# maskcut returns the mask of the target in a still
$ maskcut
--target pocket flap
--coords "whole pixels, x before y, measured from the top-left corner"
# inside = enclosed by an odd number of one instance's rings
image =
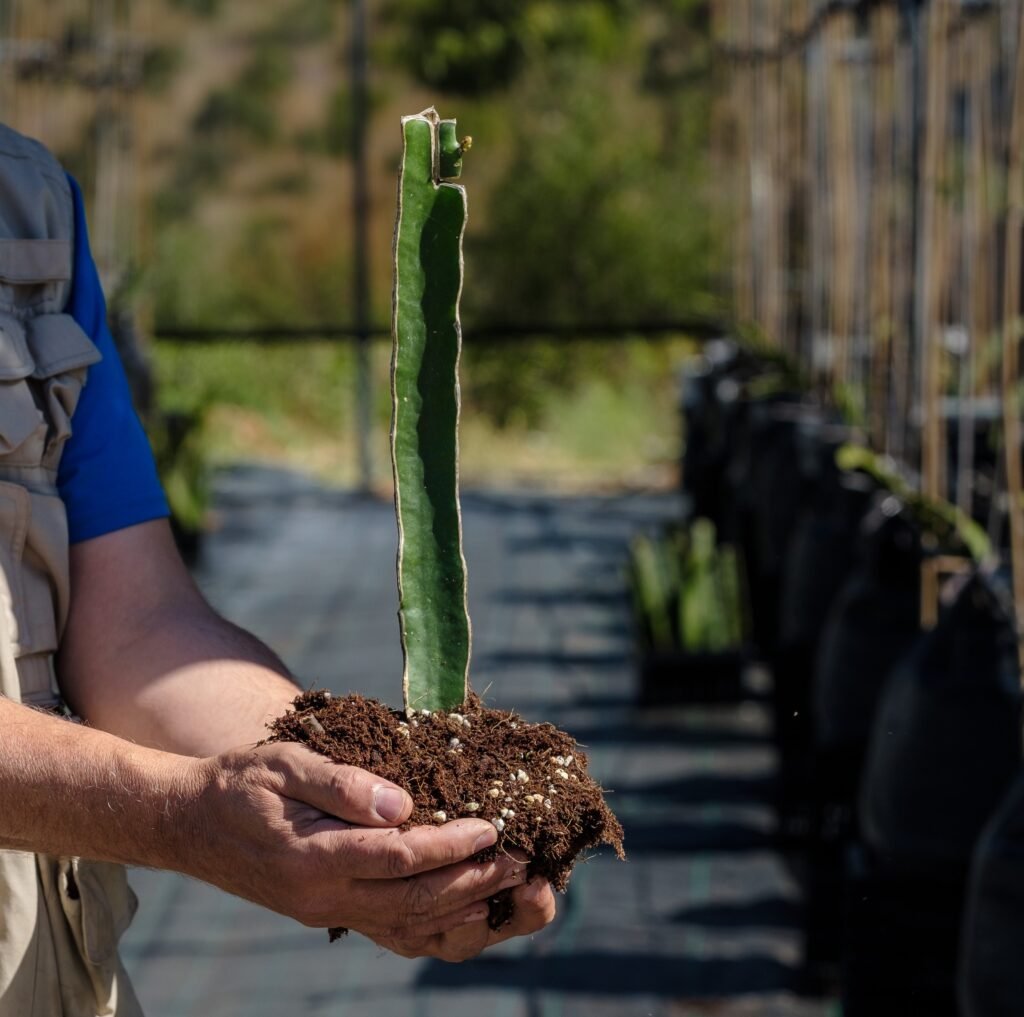
[[[121,936],[131,923],[138,906],[137,898],[127,883],[125,869],[120,865],[74,859],[72,863],[74,876],[80,893],[83,948],[86,959],[93,964],[102,965],[111,959]]]
[[[0,239],[0,281],[12,284],[37,284],[55,281],[68,281],[71,277],[71,242],[65,239]]]
[[[43,415],[37,407],[31,391],[27,384],[5,385],[0,392],[0,456],[7,456],[22,448],[34,434],[45,432],[45,421]],[[36,453],[41,454],[42,449],[41,444]]]
[[[41,379],[94,364],[102,359],[102,354],[73,317],[66,314],[45,314],[32,319],[28,323],[28,343],[34,363],[33,377]]]
[[[35,368],[35,363],[27,345],[25,326],[13,316],[5,313],[0,313],[0,381],[18,380],[28,377]]]

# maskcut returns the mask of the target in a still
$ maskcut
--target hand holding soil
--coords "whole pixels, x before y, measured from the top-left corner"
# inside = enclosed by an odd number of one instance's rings
[[[413,804],[408,795],[393,784],[356,767],[335,764],[299,745],[282,743],[240,748],[196,763],[199,792],[184,871],[309,926],[354,928],[403,956],[441,956],[455,961],[472,955],[497,938],[487,932],[487,900],[500,891],[524,884],[526,865],[505,855],[481,863],[467,860],[494,845],[498,835],[492,823],[470,818],[438,827],[395,828],[411,815]],[[541,927],[554,914],[549,889],[541,885],[536,900],[523,896],[523,915],[500,938]]]
[[[488,948],[509,939],[538,932],[552,921],[556,912],[556,904],[550,884],[542,878],[536,877],[510,891],[512,916],[508,923],[495,931],[486,920],[490,914],[488,902],[484,901],[470,909],[466,923],[445,933],[419,937],[408,933],[396,938],[371,937],[377,944],[407,958],[430,956],[451,962],[468,960]]]
[[[484,839],[477,860],[527,861],[526,876],[542,885],[536,897],[507,887],[487,896],[487,924],[493,937],[480,928],[452,938],[460,950],[476,945],[474,952],[510,936],[536,931],[554,916],[550,887],[563,892],[581,852],[605,843],[623,859],[622,827],[605,803],[602,789],[588,773],[586,755],[571,736],[549,724],[530,724],[513,712],[486,708],[472,692],[459,712],[419,710],[404,714],[358,695],[335,697],[326,691],[311,691],[296,697],[293,710],[271,723],[271,744],[301,743],[332,760],[342,770],[373,771],[381,776],[369,779],[406,789],[413,798],[413,807],[401,827],[410,834],[448,831],[470,821],[477,830],[482,819],[497,836]],[[333,939],[352,926],[341,923],[330,930]],[[383,943],[401,954],[403,950],[387,942]],[[476,916],[476,911],[468,907],[465,916]],[[448,869],[436,877],[447,878]]]

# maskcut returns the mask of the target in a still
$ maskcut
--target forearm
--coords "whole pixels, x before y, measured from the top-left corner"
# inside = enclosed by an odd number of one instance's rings
[[[197,598],[162,610],[147,624],[134,631],[113,632],[110,645],[77,658],[73,641],[61,653],[61,682],[67,701],[92,725],[152,747],[189,755],[213,755],[235,745],[257,741],[266,735],[266,723],[283,713],[298,691],[280,660],[254,637],[220,618]]]
[[[72,605],[57,664],[62,692],[73,709],[91,725],[152,747],[188,755],[211,755],[240,744],[258,741],[266,734],[265,723],[283,712],[297,692],[283,663],[258,640],[217,616],[204,600],[181,563],[166,523],[161,519],[74,546],[71,555]]]
[[[0,847],[176,869],[189,841],[190,806],[200,789],[199,768],[186,759],[125,742],[114,736],[63,720],[0,697]]]

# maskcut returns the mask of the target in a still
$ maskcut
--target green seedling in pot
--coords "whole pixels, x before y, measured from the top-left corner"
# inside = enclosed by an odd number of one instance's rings
[[[671,613],[671,601],[678,591],[678,585],[671,582],[674,548],[666,555],[664,542],[652,540],[648,535],[641,534],[634,538],[631,548],[631,583],[634,599],[634,606],[639,618],[643,619],[653,648],[660,650],[671,649],[675,644]]]
[[[688,653],[721,653],[736,650],[743,643],[743,613],[738,561],[734,549],[717,544],[714,524],[705,519],[697,519],[686,529],[674,528],[657,537],[640,534],[631,542],[630,577],[635,611],[649,637],[652,648],[658,650],[678,649]]]
[[[891,461],[862,446],[847,444],[837,449],[836,462],[840,469],[850,472],[859,471],[868,475],[883,489],[890,492],[903,503],[922,532],[931,536],[935,543],[934,552],[970,557],[975,563],[982,563],[991,556],[991,544],[983,529],[960,509],[948,502],[929,497],[913,489],[896,470]]]

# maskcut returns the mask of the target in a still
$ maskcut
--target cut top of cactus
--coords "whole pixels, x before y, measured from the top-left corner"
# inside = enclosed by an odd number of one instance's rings
[[[391,442],[399,539],[398,556],[399,615],[404,659],[403,689],[406,709],[453,710],[467,699],[471,636],[466,596],[466,576],[458,488],[458,424],[460,408],[458,368],[461,345],[459,310],[463,273],[462,244],[467,212],[465,188],[447,181],[460,175],[463,146],[457,141],[455,120],[442,120],[433,108],[402,119],[403,150],[394,251],[392,387],[393,407]]]

